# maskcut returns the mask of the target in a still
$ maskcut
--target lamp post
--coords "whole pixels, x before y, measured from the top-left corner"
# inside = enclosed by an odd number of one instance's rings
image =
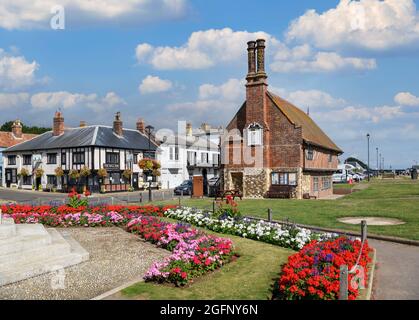
[[[147,127],[146,125],[145,132],[147,133],[148,137],[148,154],[150,157],[151,151],[151,135],[154,129],[154,127],[150,125],[148,125]],[[151,185],[151,181],[148,181],[149,193],[149,202],[153,201],[152,200],[152,194]],[[147,176],[147,180],[153,180],[148,177],[152,177],[152,170]]]
[[[379,150],[377,146],[376,151],[376,155],[377,167],[376,165],[377,173],[377,177],[379,174],[378,172],[379,168],[379,162],[378,153],[379,155],[378,151],[379,153],[378,149]]]
[[[368,166],[367,170],[368,178],[368,182],[370,182],[370,135],[368,132],[367,137],[368,153]]]

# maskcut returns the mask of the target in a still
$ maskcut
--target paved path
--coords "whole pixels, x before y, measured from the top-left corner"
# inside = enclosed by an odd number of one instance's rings
[[[373,295],[373,299],[378,300],[419,300],[419,247],[399,244],[371,239],[368,243],[377,250],[377,266],[375,275]]]

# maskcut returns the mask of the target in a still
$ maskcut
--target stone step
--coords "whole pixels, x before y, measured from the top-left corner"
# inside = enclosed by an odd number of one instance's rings
[[[24,264],[13,264],[8,266],[7,269],[0,268],[0,286],[20,281],[46,273],[52,272],[87,261],[89,258],[89,253],[80,246],[73,238],[68,235],[61,238],[69,244],[71,248],[71,252],[63,252],[59,254],[54,254],[47,258],[41,258],[35,256],[31,259],[26,260]]]
[[[5,270],[12,265],[22,265],[34,258],[39,259],[47,259],[50,257],[71,253],[71,246],[56,229],[47,229],[47,230],[51,237],[51,244],[46,245],[42,245],[22,251],[12,253],[0,256],[0,270]]]
[[[0,256],[16,253],[37,248],[37,247],[44,246],[51,244],[51,236],[42,225],[36,224],[30,225],[23,224],[21,225],[16,225],[16,235],[5,239],[0,240]]]

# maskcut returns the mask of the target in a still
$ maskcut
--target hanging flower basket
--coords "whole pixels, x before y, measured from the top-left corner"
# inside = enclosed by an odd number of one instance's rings
[[[155,176],[159,176],[161,175],[160,172],[161,164],[156,160],[148,158],[143,158],[145,159],[140,160],[138,164],[141,169],[142,169],[144,174],[148,176],[152,176],[151,175]]]
[[[82,177],[86,177],[90,176],[91,172],[91,170],[86,166],[85,166],[80,170],[80,174]]]
[[[100,168],[97,172],[98,177],[102,178],[106,178],[108,174],[106,169],[104,168]]]
[[[78,179],[80,176],[80,174],[78,170],[76,170],[72,169],[71,171],[70,169],[69,176],[72,179]]]
[[[19,173],[19,176],[26,177],[30,174],[29,173],[27,169],[26,168],[22,168]]]
[[[44,174],[44,170],[41,168],[37,168],[39,169],[36,169],[34,173],[35,173],[36,178],[41,178]]]
[[[125,179],[130,179],[132,174],[132,171],[128,169],[124,170],[122,174]]]
[[[63,176],[64,175],[64,171],[61,167],[57,167],[55,170],[55,173],[56,177],[60,177],[59,178]]]

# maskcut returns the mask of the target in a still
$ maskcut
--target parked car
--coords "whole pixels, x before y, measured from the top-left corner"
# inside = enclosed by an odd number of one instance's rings
[[[185,180],[179,186],[175,187],[174,192],[175,195],[182,195],[180,194],[187,195],[192,195],[193,185],[192,180]]]

